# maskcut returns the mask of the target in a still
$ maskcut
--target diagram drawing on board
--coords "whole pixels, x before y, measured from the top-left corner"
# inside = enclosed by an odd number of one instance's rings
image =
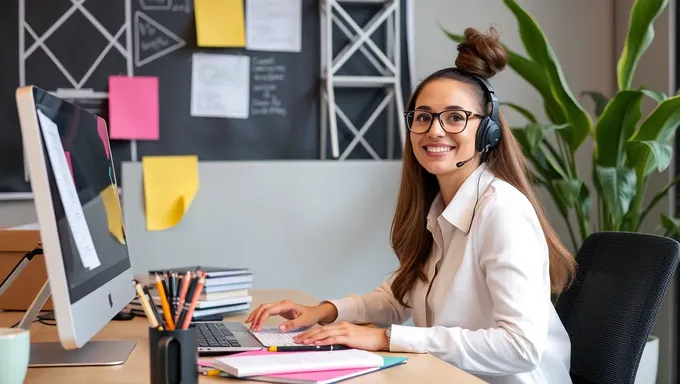
[[[133,76],[133,68],[131,14],[131,0],[111,2],[119,7],[111,11],[121,14],[121,22],[115,31],[109,31],[85,4],[85,0],[71,0],[67,9],[50,25],[30,25],[26,14],[27,4],[31,4],[31,0],[19,0],[19,85],[40,84],[49,92],[60,98],[89,105],[100,105],[102,100],[109,98],[106,91],[108,74],[113,71]],[[72,59],[73,53],[65,42],[72,38],[64,29],[82,31],[81,33],[90,33],[93,27],[100,36],[96,39],[87,39],[88,47],[78,46],[79,50],[93,57],[91,61],[84,61],[88,66],[78,68]],[[119,67],[111,68],[111,52],[118,53],[123,57]],[[49,82],[42,80],[45,73],[56,70],[59,75],[51,78]],[[31,57],[42,56],[42,52],[49,59],[48,64],[38,58],[31,61]],[[26,182],[29,180],[26,164],[24,170]],[[50,61],[54,68],[47,66]],[[36,31],[45,31],[40,35]]]
[[[140,11],[136,11],[134,20],[135,54],[135,66],[140,67],[168,54],[184,46],[186,42],[153,19]]]
[[[173,0],[139,0],[141,9],[148,11],[167,11],[180,12],[191,13],[193,8],[191,0],[175,0],[175,4],[173,4]]]

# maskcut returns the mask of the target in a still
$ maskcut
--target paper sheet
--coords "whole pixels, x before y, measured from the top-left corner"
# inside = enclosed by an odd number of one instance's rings
[[[159,140],[159,109],[158,78],[149,76],[130,77],[126,76],[109,76],[109,107],[110,139],[137,140]]]
[[[301,52],[302,21],[301,17],[302,9],[301,0],[247,0],[246,27],[247,42],[246,47],[250,50],[296,52]]]
[[[108,159],[110,159],[110,147],[108,141],[108,134],[105,120],[101,117],[97,117],[97,128],[98,134],[102,142],[107,158]]]
[[[245,119],[249,117],[250,99],[250,57],[237,55],[194,53],[192,61],[191,116],[202,117],[240,118]]]
[[[52,167],[66,217],[71,231],[82,263],[84,267],[91,270],[100,266],[101,264],[92,240],[91,236],[73,180],[69,172],[69,168],[59,133],[58,126],[39,110],[37,112],[45,144]]]
[[[245,26],[243,0],[194,0],[194,9],[196,26],[197,44],[200,47],[245,47]]]
[[[164,230],[172,227],[179,223],[188,210],[199,188],[198,165],[198,156],[147,156],[142,159],[147,230],[152,231]]]
[[[120,244],[125,244],[124,227],[119,197],[115,185],[109,184],[110,185],[99,194],[104,204],[107,218],[108,228],[109,231]]]

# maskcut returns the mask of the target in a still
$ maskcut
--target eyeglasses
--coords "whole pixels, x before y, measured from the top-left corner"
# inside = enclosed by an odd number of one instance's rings
[[[484,116],[465,110],[448,110],[437,113],[421,110],[416,110],[403,113],[406,119],[406,123],[409,130],[414,133],[421,134],[428,132],[432,125],[433,121],[437,118],[441,126],[446,133],[457,134],[462,132],[466,128],[468,120],[475,117],[484,118]]]

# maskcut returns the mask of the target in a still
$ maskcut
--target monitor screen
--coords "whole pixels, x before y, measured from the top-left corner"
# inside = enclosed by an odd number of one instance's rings
[[[89,113],[44,91],[34,88],[38,119],[42,141],[42,148],[47,167],[49,185],[71,303],[76,302],[130,268],[130,264],[115,173],[108,138],[106,122],[102,118]]]

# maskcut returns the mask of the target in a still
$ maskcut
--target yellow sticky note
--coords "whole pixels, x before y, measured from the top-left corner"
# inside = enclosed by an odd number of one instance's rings
[[[197,37],[197,45],[200,47],[245,47],[245,24],[243,0],[194,0],[194,7]]]
[[[188,210],[199,188],[198,165],[198,156],[152,156],[142,158],[143,172],[143,182],[145,198],[145,207],[147,226],[147,230],[152,231],[164,230],[174,226],[181,220]]]
[[[102,199],[104,204],[107,219],[109,232],[122,244],[125,244],[124,227],[119,197],[115,185],[111,184],[99,194]]]

